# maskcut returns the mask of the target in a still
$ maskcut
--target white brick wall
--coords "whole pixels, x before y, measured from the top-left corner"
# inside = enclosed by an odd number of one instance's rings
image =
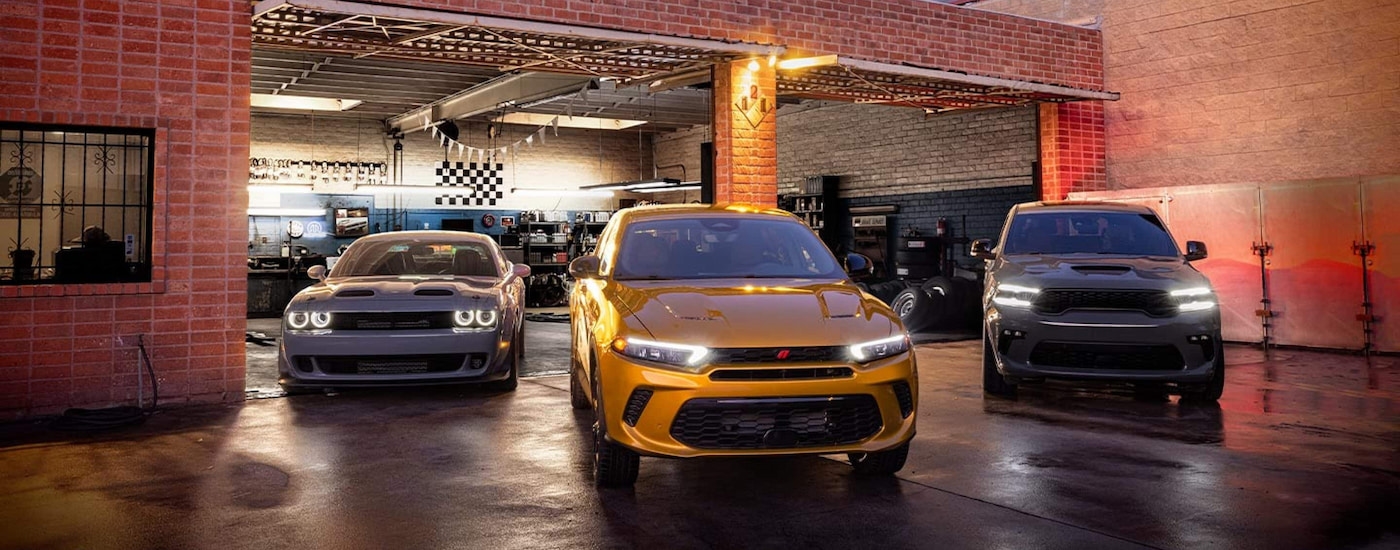
[[[516,159],[505,163],[505,188],[575,189],[582,185],[631,180],[651,176],[652,139],[627,131],[615,132],[560,128],[558,138],[549,130],[544,143],[536,141],[533,147],[522,146]],[[380,121],[296,115],[259,115],[251,117],[251,157],[262,157],[335,161],[392,162],[393,140],[386,138]],[[404,137],[404,184],[431,185],[436,179],[434,168],[444,160],[445,150],[426,132],[416,132]],[[614,200],[570,197],[512,197],[507,193],[506,199],[495,208],[506,210],[548,209],[610,209],[615,207]],[[462,143],[485,148],[486,123],[459,121]],[[533,128],[507,125],[499,142],[502,147],[526,136]],[[457,161],[455,151],[445,159]]]

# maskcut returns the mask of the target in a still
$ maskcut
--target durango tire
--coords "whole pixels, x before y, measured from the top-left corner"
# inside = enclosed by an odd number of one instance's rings
[[[1210,381],[1202,385],[1183,392],[1182,397],[1189,401],[1197,403],[1215,403],[1222,397],[1225,380],[1225,365],[1222,341],[1219,334],[1215,334],[1215,351],[1213,361],[1214,373]]]
[[[983,389],[986,394],[1001,397],[1014,398],[1017,391],[1016,385],[1008,382],[997,370],[995,357],[989,337],[984,330],[983,339],[984,343],[982,357],[983,361]]]

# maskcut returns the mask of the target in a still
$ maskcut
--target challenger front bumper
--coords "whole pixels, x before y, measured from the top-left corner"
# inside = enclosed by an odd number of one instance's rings
[[[429,385],[496,381],[509,377],[512,337],[517,327],[503,324],[496,329],[458,333],[450,329],[412,330],[345,330],[314,334],[303,331],[284,330],[279,350],[279,383],[285,387],[325,387]]]
[[[645,455],[672,457],[745,456],[876,452],[899,446],[914,437],[918,393],[915,361],[913,351],[867,365],[765,365],[783,368],[824,367],[849,367],[854,374],[840,379],[712,381],[709,375],[718,370],[755,367],[751,365],[711,366],[696,374],[641,363],[607,349],[598,355],[607,435],[611,440]],[[692,413],[697,408],[773,408],[794,407],[809,411],[779,421],[778,431],[789,427],[782,424],[798,417],[814,430],[824,422],[820,414],[833,414],[826,426],[839,423],[838,412],[810,413],[813,408],[869,403],[871,399],[878,411],[867,408],[865,421],[869,423],[871,435],[852,442],[814,446],[789,446],[779,442],[759,448],[696,448],[673,437],[673,425],[689,401]],[[651,392],[633,426],[623,419],[635,390]],[[721,430],[741,430],[740,422],[764,424],[766,412],[743,416],[742,422],[730,416]],[[905,417],[901,408],[901,396],[904,400]]]

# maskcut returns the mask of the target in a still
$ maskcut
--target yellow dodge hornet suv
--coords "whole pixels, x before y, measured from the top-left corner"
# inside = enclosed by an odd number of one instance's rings
[[[736,456],[847,453],[857,473],[894,473],[903,467],[915,429],[916,365],[907,334],[893,311],[852,284],[842,264],[804,223],[784,211],[695,205],[635,208],[622,211],[606,226],[594,255],[576,258],[568,268],[577,281],[570,299],[572,338],[571,393],[573,407],[595,410],[595,478],[600,485],[629,485],[637,479],[640,455],[667,457]],[[845,263],[851,270],[868,270],[868,259],[853,254]]]

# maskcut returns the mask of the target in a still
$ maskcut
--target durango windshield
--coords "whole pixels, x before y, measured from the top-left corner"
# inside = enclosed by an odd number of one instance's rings
[[[628,225],[620,245],[614,275],[616,279],[779,278],[844,278],[845,274],[831,253],[809,228],[793,220],[730,216],[700,216],[692,218],[643,221]]]
[[[486,244],[467,241],[448,242],[431,240],[395,241],[381,240],[377,241],[364,241],[350,248],[336,264],[331,274],[335,277],[434,275],[499,277],[499,271],[494,251]]]
[[[1039,212],[1018,214],[1012,221],[1002,250],[1002,254],[1111,254],[1141,256],[1179,256],[1178,249],[1156,215],[1127,212],[1075,212]]]

